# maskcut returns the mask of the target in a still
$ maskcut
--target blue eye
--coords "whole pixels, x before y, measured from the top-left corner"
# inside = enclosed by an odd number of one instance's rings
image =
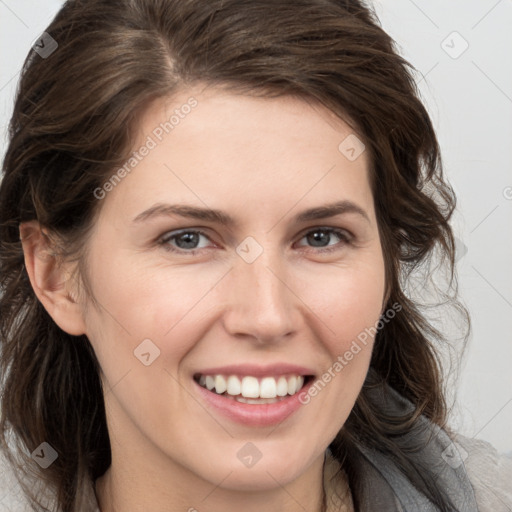
[[[339,249],[339,243],[334,245],[329,243],[332,239],[333,235],[343,242],[342,245],[350,243],[351,237],[343,230],[331,228],[318,228],[309,231],[301,239],[307,239],[309,243],[313,243],[312,247],[323,249],[319,252],[328,252]],[[328,250],[324,248],[329,247]]]
[[[199,245],[202,237],[211,241],[209,237],[203,232],[199,230],[190,229],[177,232],[171,232],[165,235],[159,240],[159,244],[163,246],[165,250],[178,253],[195,255],[201,249],[207,248],[208,244]],[[300,240],[307,239],[308,243],[313,244],[308,247],[313,249],[317,248],[319,252],[329,252],[340,249],[345,245],[351,243],[352,237],[349,233],[344,230],[329,228],[316,228],[307,232]],[[333,235],[339,240],[338,243],[331,244]]]
[[[207,235],[201,231],[195,230],[187,230],[176,233],[172,232],[162,238],[160,242],[164,247],[167,250],[175,252],[179,252],[183,251],[194,255],[198,250],[204,247],[196,247],[201,237],[209,239]],[[171,241],[175,242],[177,249],[170,244]]]

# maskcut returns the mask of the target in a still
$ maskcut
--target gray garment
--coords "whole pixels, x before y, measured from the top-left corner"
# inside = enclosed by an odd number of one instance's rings
[[[358,447],[360,454],[357,461],[357,474],[363,475],[361,488],[352,492],[357,492],[360,503],[360,510],[366,512],[398,511],[403,512],[439,512],[439,509],[414,487],[411,483],[388,457],[374,450]],[[456,512],[479,512],[472,485],[463,464],[457,467],[453,467],[446,463],[442,455],[445,449],[453,450],[453,443],[444,431],[440,431],[430,444],[416,453],[414,457],[418,459],[423,459],[423,465],[432,468],[437,475],[436,486],[446,490],[452,501]]]
[[[444,490],[449,494],[456,512],[512,512],[512,458],[501,456],[487,443],[458,436],[452,440],[445,431],[422,417],[414,430],[400,441],[404,448],[417,442],[418,438],[424,441],[423,448],[410,455],[423,471],[434,476],[437,488]],[[360,485],[351,491],[359,505],[356,512],[439,512],[437,508],[402,474],[392,460],[378,451],[359,446],[353,459],[353,464],[360,478]],[[13,475],[0,453],[0,512],[27,512],[31,510],[20,492]],[[392,415],[404,413],[412,405],[394,391],[385,392],[381,389],[376,391],[372,399],[377,400],[381,409]],[[99,512],[92,481],[88,483],[89,491],[86,502],[80,512]],[[49,500],[49,510],[56,510]]]
[[[438,489],[444,490],[451,500],[455,511],[460,512],[479,512],[474,492],[460,454],[457,447],[445,431],[422,416],[417,421],[413,429],[407,435],[396,438],[396,443],[407,452],[409,457],[422,474],[430,476]],[[428,512],[438,512],[439,508],[432,503],[423,493],[419,491],[401,471],[392,459],[379,451],[358,444],[356,459],[357,474],[362,476],[361,488],[352,490],[357,496],[361,511],[369,512],[378,511]],[[391,388],[379,386],[371,390],[370,399],[385,414],[391,416],[399,416],[414,410],[413,405]]]

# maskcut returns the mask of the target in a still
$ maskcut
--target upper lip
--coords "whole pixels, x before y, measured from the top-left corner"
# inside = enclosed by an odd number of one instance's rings
[[[228,365],[199,370],[194,374],[209,375],[242,375],[258,377],[273,376],[277,376],[291,374],[306,376],[315,374],[315,372],[309,368],[287,363],[276,363],[268,365],[246,364]]]

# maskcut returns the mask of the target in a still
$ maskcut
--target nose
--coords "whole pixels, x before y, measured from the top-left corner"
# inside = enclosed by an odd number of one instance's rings
[[[260,256],[250,264],[241,257],[235,259],[234,267],[229,274],[229,280],[225,284],[228,296],[225,311],[223,316],[225,329],[233,336],[246,338],[261,343],[276,343],[292,335],[298,329],[300,320],[300,313],[297,302],[298,298],[293,292],[293,283],[290,283],[290,272],[286,270],[286,265],[281,254],[276,251],[264,250]]]

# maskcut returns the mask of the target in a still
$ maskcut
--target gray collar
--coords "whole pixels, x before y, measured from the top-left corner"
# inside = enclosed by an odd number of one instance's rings
[[[408,451],[408,456],[422,474],[429,474],[438,488],[446,493],[452,501],[455,512],[479,512],[473,489],[457,447],[443,429],[421,416],[411,431],[403,436],[397,436],[396,442],[404,449],[418,446],[421,448]],[[360,481],[358,488],[351,490],[359,505],[358,510],[362,512],[440,512],[439,508],[432,503],[423,493],[419,491],[401,471],[396,463],[388,456],[377,449],[357,444],[351,461]],[[387,414],[400,415],[413,409],[413,405],[389,386],[372,389],[371,394],[372,402]]]

